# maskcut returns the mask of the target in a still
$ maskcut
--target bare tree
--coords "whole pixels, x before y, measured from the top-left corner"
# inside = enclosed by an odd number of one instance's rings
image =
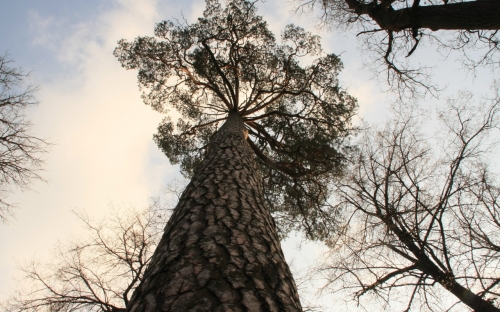
[[[22,288],[5,305],[6,311],[124,311],[134,290],[143,277],[145,267],[149,264],[152,254],[158,243],[171,210],[167,208],[169,205],[157,198],[147,209],[140,211],[133,208],[119,209],[112,207],[106,217],[99,221],[92,220],[86,213],[76,213],[82,222],[88,235],[65,244],[61,244],[54,249],[52,261],[42,264],[33,262],[21,268],[23,279]]]
[[[458,309],[463,310],[466,306],[475,311],[500,311],[497,300],[500,295],[500,185],[491,170],[486,157],[494,141],[491,134],[499,126],[500,97],[473,107],[471,94],[461,94],[459,98],[448,102],[448,108],[439,114],[443,127],[441,134],[433,139],[422,134],[422,124],[414,113],[400,113],[382,130],[370,131],[365,134],[347,177],[337,188],[338,208],[345,213],[345,226],[340,235],[330,242],[333,247],[331,257],[321,272],[327,276],[327,289],[352,292],[360,304],[362,296],[380,299],[388,305],[406,311],[410,309],[440,311],[449,309],[458,304]]]
[[[13,186],[17,186],[25,190],[31,181],[36,180],[43,180],[39,174],[42,162],[41,155],[46,152],[47,142],[31,134],[31,124],[26,117],[26,110],[30,107],[34,106],[38,104],[33,94],[37,90],[36,86],[29,85],[25,88],[23,84],[29,75],[17,68],[10,67],[11,60],[9,59],[8,55],[0,56],[0,220],[5,221],[11,212],[13,204],[7,202],[5,198]]]
[[[386,80],[391,90],[396,92],[402,97],[414,97],[426,92],[436,93],[438,89],[431,79],[431,72],[429,66],[413,66],[407,62],[415,51],[426,42],[431,45],[436,44],[447,51],[454,50],[462,52],[464,65],[472,70],[479,66],[490,66],[497,69],[500,62],[500,42],[499,31],[500,2],[493,0],[470,1],[464,0],[432,0],[428,1],[412,0],[397,1],[393,0],[301,0],[300,10],[309,10],[315,7],[320,8],[322,21],[328,25],[342,30],[353,29],[361,39],[367,55],[365,60],[380,77]]]

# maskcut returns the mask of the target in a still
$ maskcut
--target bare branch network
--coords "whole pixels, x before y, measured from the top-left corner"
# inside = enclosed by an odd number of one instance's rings
[[[336,291],[351,291],[360,303],[364,297],[379,299],[388,308],[398,303],[406,305],[405,311],[413,310],[446,311],[461,302],[456,309],[463,309],[465,305],[476,311],[499,311],[500,281],[500,234],[500,184],[490,168],[487,156],[492,144],[498,143],[500,97],[473,107],[473,95],[463,93],[458,98],[450,100],[446,109],[440,111],[441,134],[431,142],[422,133],[423,119],[407,108],[401,112],[382,129],[365,133],[347,176],[339,185],[336,193],[340,201],[336,206],[344,213],[345,227],[331,244],[337,246],[332,249],[331,259],[321,271],[328,276],[328,289]]]
[[[76,213],[86,231],[87,235],[64,244],[60,243],[54,250],[52,260],[44,263],[31,262],[21,267],[22,283],[15,296],[4,304],[5,311],[94,311],[111,312],[124,311],[134,290],[142,279],[144,272],[161,237],[164,226],[170,215],[172,204],[156,199],[146,210],[111,206],[105,218],[101,220],[93,220],[84,212]]]
[[[31,124],[26,115],[26,110],[38,104],[34,97],[37,87],[32,85],[24,87],[24,83],[28,79],[28,75],[21,70],[10,66],[12,62],[7,55],[0,56],[0,220],[5,221],[10,214],[14,205],[6,201],[6,196],[13,187],[28,188],[31,181],[36,180],[43,180],[39,173],[43,162],[41,156],[47,151],[48,143],[31,133]]]
[[[390,91],[398,95],[400,99],[406,100],[418,98],[427,93],[435,95],[441,90],[432,79],[432,67],[411,64],[410,60],[415,51],[426,43],[437,44],[438,48],[446,55],[451,51],[459,51],[462,55],[462,61],[465,67],[474,70],[481,65],[495,69],[500,65],[499,51],[500,45],[499,29],[500,3],[495,0],[469,1],[459,0],[432,0],[428,1],[412,0],[328,0],[324,1],[302,0],[297,11],[309,11],[319,7],[321,21],[329,26],[343,30],[355,29],[363,44],[363,49],[366,56],[364,60],[381,80],[386,81]]]

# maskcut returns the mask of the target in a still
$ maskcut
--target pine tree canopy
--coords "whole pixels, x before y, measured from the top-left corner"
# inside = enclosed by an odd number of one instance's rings
[[[327,54],[322,51],[319,37],[293,25],[288,25],[282,33],[279,44],[262,17],[256,14],[255,1],[236,0],[223,5],[218,0],[207,0],[203,16],[195,23],[164,21],[156,25],[155,37],[140,37],[131,42],[121,40],[114,53],[125,68],[138,70],[138,80],[143,92],[144,102],[161,113],[167,113],[171,108],[181,116],[176,124],[167,116],[160,125],[154,139],[173,164],[179,164],[184,175],[190,176],[197,167],[207,149],[210,139],[230,113],[237,113],[242,116],[248,131],[248,142],[257,157],[261,173],[266,201],[277,221],[282,235],[292,229],[304,229],[311,238],[322,238],[332,230],[332,215],[326,203],[332,181],[342,173],[349,147],[348,138],[353,130],[351,120],[357,108],[357,101],[339,86],[337,77],[343,65],[335,54]]]

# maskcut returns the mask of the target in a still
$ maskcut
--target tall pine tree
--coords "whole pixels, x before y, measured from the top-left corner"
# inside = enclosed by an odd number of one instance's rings
[[[175,125],[168,116],[161,124],[154,139],[173,164],[180,164],[183,173],[192,178],[166,227],[165,232],[140,285],[135,292],[128,306],[130,311],[302,311],[294,281],[282,253],[272,211],[282,235],[292,229],[302,229],[312,238],[323,238],[335,227],[333,213],[325,203],[333,180],[341,174],[349,147],[346,141],[352,129],[350,123],[357,106],[356,100],[339,87],[337,77],[342,66],[338,56],[322,52],[319,38],[293,25],[286,26],[279,45],[260,15],[256,15],[255,2],[236,0],[223,5],[213,0],[207,0],[207,6],[202,18],[192,25],[165,21],[157,25],[154,37],[139,37],[133,43],[121,40],[114,54],[126,69],[138,69],[139,83],[144,91],[144,102],[160,112],[167,113],[171,107],[182,116]],[[309,65],[302,64],[316,56]]]

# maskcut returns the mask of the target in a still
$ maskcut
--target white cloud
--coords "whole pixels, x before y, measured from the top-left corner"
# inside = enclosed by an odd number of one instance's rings
[[[103,212],[110,201],[146,205],[149,198],[159,192],[167,174],[176,175],[168,161],[154,145],[151,139],[162,116],[142,104],[134,72],[126,72],[111,53],[120,38],[132,39],[136,36],[152,33],[154,25],[159,19],[157,0],[143,1],[120,0],[113,9],[92,17],[84,22],[72,25],[70,21],[54,22],[60,18],[56,16],[43,17],[32,10],[34,27],[33,40],[36,49],[45,49],[52,52],[64,71],[53,73],[54,80],[40,83],[42,89],[37,95],[42,104],[35,110],[32,118],[34,125],[33,132],[55,143],[47,157],[44,176],[49,183],[34,183],[32,191],[16,194],[10,199],[19,203],[17,218],[8,225],[0,225],[0,267],[3,271],[0,275],[0,297],[8,294],[12,287],[11,276],[17,260],[30,259],[35,253],[43,259],[57,239],[62,239],[75,229],[76,220],[71,213],[71,209],[86,209],[90,214],[97,215]]]
[[[55,20],[53,16],[45,17],[41,16],[38,11],[33,10],[28,13],[31,23],[30,27],[32,31],[36,34],[32,40],[32,44],[36,46],[47,46],[52,42],[54,38],[54,33],[47,30],[53,25]]]

